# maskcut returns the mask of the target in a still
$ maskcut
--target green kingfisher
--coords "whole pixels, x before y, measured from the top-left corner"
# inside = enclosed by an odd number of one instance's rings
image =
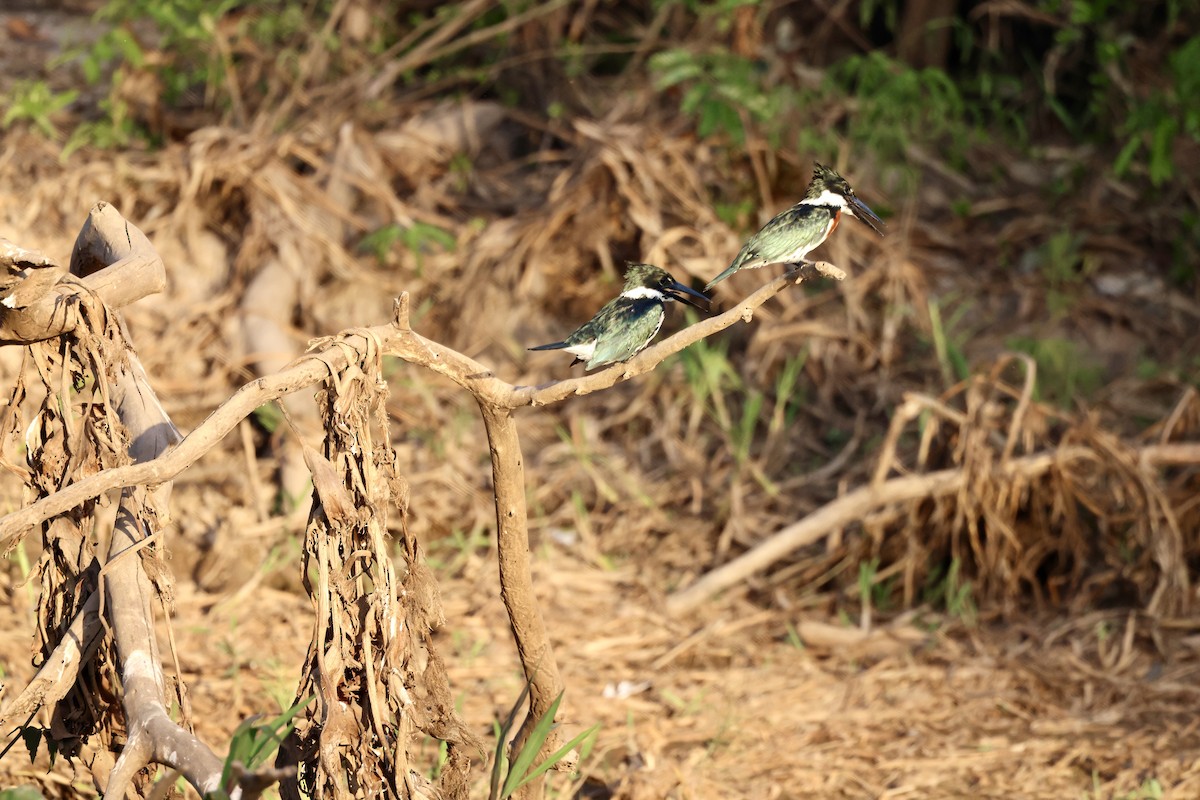
[[[773,218],[747,242],[730,265],[705,287],[706,291],[739,270],[757,268],[774,263],[803,264],[808,253],[823,243],[836,229],[843,211],[855,217],[883,237],[882,221],[867,205],[860,200],[844,178],[834,170],[818,163],[804,197],[800,202]]]
[[[706,296],[676,281],[664,269],[648,264],[630,264],[625,273],[625,281],[621,294],[601,308],[594,317],[562,341],[528,348],[532,351],[563,349],[575,356],[573,363],[586,362],[585,371],[627,360],[645,348],[659,331],[665,316],[664,304],[670,300],[681,300],[701,309],[689,296],[708,302]]]

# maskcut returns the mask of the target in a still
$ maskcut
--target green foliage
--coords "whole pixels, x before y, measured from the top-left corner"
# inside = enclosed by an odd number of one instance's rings
[[[1200,36],[1175,44],[1176,31],[1194,29],[1200,4],[1193,0],[1147,3],[1142,0],[1037,0],[1037,18],[1012,17],[999,24],[1012,46],[995,48],[996,21],[985,26],[971,16],[958,14],[930,23],[950,28],[954,51],[946,70],[914,70],[892,65],[878,52],[854,57],[833,69],[862,73],[859,106],[848,123],[869,135],[851,138],[887,148],[880,154],[889,155],[919,130],[901,116],[919,114],[924,103],[916,87],[928,92],[935,111],[928,119],[954,144],[961,144],[960,134],[972,125],[987,126],[992,135],[1009,135],[1026,144],[1030,127],[1042,124],[1043,108],[1077,141],[1121,145],[1112,167],[1117,175],[1124,175],[1144,158],[1151,183],[1161,185],[1175,174],[1174,143],[1179,135],[1200,142]],[[880,27],[900,35],[902,0],[864,0],[859,3],[859,27],[865,34]],[[1148,90],[1146,53],[1162,52],[1164,86]]]
[[[1092,789],[1081,794],[1084,800],[1100,800],[1100,798],[1112,798],[1116,800],[1161,800],[1166,796],[1164,788],[1159,780],[1153,777],[1146,778],[1138,788],[1130,792],[1119,794],[1113,794],[1111,788],[1106,789],[1102,784],[1099,773],[1093,770],[1092,775]]]
[[[282,409],[275,401],[261,405],[252,412],[252,416],[257,424],[265,431],[269,434],[273,434],[277,430],[284,420]]]
[[[689,385],[694,404],[711,408],[711,413],[722,431],[730,434],[733,429],[733,418],[729,410],[725,395],[727,390],[739,390],[743,388],[742,379],[728,357],[729,339],[724,337],[702,339],[681,352],[678,357],[683,364],[685,376]],[[688,310],[689,325],[695,321],[694,313]]]
[[[1174,142],[1181,133],[1200,143],[1200,37],[1194,36],[1173,49],[1165,50],[1167,88],[1144,92],[1129,75],[1133,71],[1130,57],[1140,39],[1150,43],[1154,34],[1172,29],[1181,14],[1198,10],[1196,0],[1172,0],[1159,6],[1165,13],[1165,24],[1158,30],[1136,25],[1151,5],[1134,0],[1041,0],[1043,9],[1066,20],[1056,31],[1052,57],[1059,63],[1076,63],[1088,74],[1084,88],[1072,85],[1047,96],[1047,102],[1067,130],[1077,139],[1124,142],[1112,166],[1117,176],[1130,172],[1134,162],[1144,157],[1149,178],[1156,187],[1175,175]]]
[[[714,201],[713,211],[717,218],[730,227],[735,228],[741,228],[746,227],[746,222],[756,210],[756,204],[753,199],[745,198],[730,202]]]
[[[429,770],[428,777],[431,782],[436,781],[439,779],[449,759],[448,742],[442,740],[438,740],[438,747],[437,758],[435,762]]]
[[[486,552],[490,546],[490,540],[486,528],[478,523],[470,532],[458,527],[454,528],[449,536],[443,537],[430,543],[426,561],[431,568],[451,574],[458,574],[476,553],[480,551]]]
[[[805,117],[814,110],[851,98],[855,105],[854,112],[846,116],[846,136],[886,160],[902,162],[909,142],[933,142],[946,144],[959,162],[973,136],[963,95],[949,75],[936,69],[913,69],[877,52],[850,57],[831,68],[825,83],[818,91],[799,90],[792,84],[770,83],[763,63],[719,48],[702,53],[677,48],[662,51],[649,58],[649,68],[656,90],[679,89],[681,111],[695,119],[698,136],[722,135],[739,145],[744,143],[749,129],[756,130],[774,146],[783,146],[785,134],[793,134],[797,151],[827,153],[836,147],[834,132],[815,129]]]
[[[1200,142],[1200,35],[1192,38],[1168,56],[1172,85],[1167,90],[1154,92],[1144,101],[1135,103],[1120,130],[1120,136],[1128,137],[1114,164],[1114,170],[1119,176],[1128,173],[1135,158],[1145,153],[1147,158],[1147,169],[1151,182],[1158,187],[1175,174],[1174,143],[1179,134],[1185,134],[1195,142]]]
[[[683,49],[669,49],[652,55],[648,63],[656,89],[662,91],[678,87],[681,91],[681,111],[696,118],[697,134],[704,139],[720,132],[739,144],[745,143],[747,121],[767,127],[767,135],[778,134],[777,126],[768,124],[782,117],[791,90],[781,86],[767,86],[764,80],[765,72],[761,63],[737,55],[726,50],[698,53]]]
[[[321,37],[312,31],[321,31],[334,3],[324,0],[304,5],[273,0],[109,0],[93,16],[102,33],[88,46],[67,52],[57,63],[77,62],[89,84],[109,83],[108,95],[98,103],[99,117],[81,123],[71,135],[63,151],[64,157],[86,144],[102,148],[127,147],[138,140],[151,141],[151,135],[136,122],[119,89],[130,71],[144,69],[150,48],[157,56],[153,76],[162,83],[162,100],[168,107],[187,96],[202,96],[207,106],[220,109],[232,105],[226,82],[239,66],[238,60],[252,57],[271,62],[276,72],[286,72],[289,65],[297,64],[301,53],[318,45],[336,53],[338,43],[335,37]],[[243,92],[260,98],[268,83],[261,81],[241,87]],[[231,40],[249,39],[256,48],[230,47]],[[226,25],[226,18],[237,12],[236,26]],[[242,97],[244,103],[254,98]]]
[[[43,81],[23,81],[17,83],[3,100],[7,108],[0,121],[0,125],[7,130],[15,122],[27,120],[48,139],[59,139],[59,134],[50,117],[73,103],[78,96],[78,91],[70,90],[61,93],[55,92]]]
[[[861,609],[861,619],[864,626],[870,623],[872,608],[872,591],[875,575],[877,573],[880,562],[879,558],[873,558],[859,563],[858,570],[857,586],[859,594]]]
[[[389,253],[396,244],[401,244],[413,254],[416,260],[419,275],[423,268],[423,254],[428,251],[429,245],[437,245],[447,251],[454,251],[457,241],[452,233],[431,224],[416,221],[408,227],[390,223],[363,237],[359,244],[359,250],[372,253],[382,262],[386,262]]]
[[[30,786],[17,787],[0,790],[0,800],[44,800],[44,796],[36,787]]]
[[[872,608],[879,611],[889,611],[893,604],[891,579],[881,580],[878,575],[881,562],[880,558],[876,557],[859,563],[858,570],[857,586],[862,607],[863,616],[868,617]]]
[[[774,440],[786,427],[790,427],[795,421],[800,411],[808,401],[808,395],[804,387],[799,387],[799,380],[809,355],[809,347],[806,343],[801,349],[799,354],[786,359],[776,380],[773,413],[769,423],[767,440]]]
[[[1101,386],[1103,379],[1103,369],[1071,340],[1055,337],[1037,338],[1016,336],[1005,340],[1008,348],[1030,355],[1037,363],[1038,377],[1034,393],[1035,399],[1050,401],[1063,408],[1069,408],[1076,397],[1090,395]]]
[[[945,72],[937,69],[914,69],[889,58],[878,50],[862,55],[854,55],[830,69],[831,86],[856,99],[856,108],[847,121],[849,137],[887,160],[902,160],[909,142],[940,142],[950,147],[946,154],[961,162],[971,135],[964,98],[959,88]]]
[[[971,372],[965,352],[966,336],[959,331],[960,322],[973,309],[973,303],[967,301],[960,303],[948,321],[943,322],[940,303],[937,299],[930,298],[928,302],[928,310],[934,347],[944,382],[949,385],[967,378]]]
[[[86,80],[91,84],[97,83],[104,77],[106,69],[119,63],[135,68],[141,68],[146,57],[139,43],[127,30],[118,27],[105,31],[82,55],[80,63]],[[106,7],[97,14],[97,22],[104,20],[103,15],[108,8]]]
[[[259,0],[258,5],[267,6],[262,13],[253,15],[247,20],[245,32],[252,40],[267,46],[278,45],[289,41],[295,37],[307,33],[313,26],[311,14],[302,4],[284,2],[280,3],[264,3]],[[326,9],[322,7],[321,14],[325,13]],[[321,6],[329,6],[326,2]]]
[[[140,130],[129,114],[128,104],[114,96],[99,101],[100,118],[80,123],[70,135],[62,150],[60,157],[66,160],[75,150],[88,145],[103,149],[114,149],[128,147],[136,141],[147,139],[145,133]]]
[[[785,624],[786,632],[786,641],[794,650],[805,650],[806,646],[795,625],[790,621]]]
[[[544,715],[538,718],[520,750],[509,765],[506,750],[506,743],[514,725],[516,717],[528,694],[527,685],[504,722],[495,724],[497,741],[492,771],[489,798],[493,800],[504,800],[512,795],[519,789],[537,778],[553,767],[574,749],[580,747],[579,762],[586,760],[595,742],[595,735],[599,729],[598,723],[572,738],[536,767],[532,764],[555,727],[554,718],[562,699],[561,692],[554,700]]]
[[[977,620],[977,609],[973,599],[973,590],[971,582],[961,577],[961,562],[954,558],[945,572],[939,565],[934,567],[929,574],[924,592],[925,601],[936,607],[943,608],[948,614],[959,619],[968,627],[973,627]]]
[[[746,391],[741,415],[731,432],[733,441],[733,452],[736,463],[743,464],[748,460],[750,453],[750,448],[754,441],[758,420],[764,404],[764,392],[750,386]]]
[[[231,11],[243,4],[236,0],[110,0],[96,13],[96,21],[113,25],[112,29],[102,36],[93,49],[87,74],[92,82],[100,79],[103,64],[115,58],[135,66],[141,64],[141,54],[137,43],[122,25],[137,21],[151,21],[162,37],[157,46],[172,57],[170,63],[158,73],[164,79],[167,101],[176,99],[193,86],[202,85],[211,92],[221,85],[231,64],[214,42],[218,22]]]
[[[1048,283],[1046,300],[1052,319],[1060,319],[1067,315],[1085,289],[1085,280],[1099,266],[1096,258],[1082,251],[1085,236],[1065,228],[1049,238],[1038,253],[1040,270]]]
[[[255,716],[242,721],[231,738],[229,752],[225,760],[221,778],[222,789],[207,794],[206,800],[230,800],[228,790],[232,785],[234,764],[240,764],[243,769],[254,770],[267,761],[295,728],[293,719],[315,698],[311,696],[296,702],[277,717],[260,724],[261,716]]]

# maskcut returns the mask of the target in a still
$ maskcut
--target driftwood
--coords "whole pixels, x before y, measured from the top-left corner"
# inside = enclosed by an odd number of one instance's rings
[[[721,592],[737,586],[750,576],[766,569],[791,554],[884,508],[923,499],[949,496],[963,490],[969,477],[965,469],[953,468],[925,474],[903,476],[864,486],[828,503],[802,519],[776,532],[740,556],[712,570],[694,583],[670,596],[667,602],[668,612],[678,615],[690,611]],[[1035,478],[1055,467],[1069,464],[1076,460],[1092,460],[1096,452],[1090,447],[1068,447],[1015,459],[1001,466],[998,477],[1009,482],[1019,477],[1027,480]],[[1137,451],[1140,462],[1147,467],[1200,463],[1200,445],[1189,443],[1148,445]]]

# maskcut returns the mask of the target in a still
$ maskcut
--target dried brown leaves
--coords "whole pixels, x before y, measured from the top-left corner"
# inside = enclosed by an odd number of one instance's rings
[[[974,376],[937,398],[911,393],[897,410],[875,469],[875,487],[891,473],[922,474],[945,468],[959,469],[965,478],[953,494],[931,497],[864,526],[874,543],[871,549],[903,564],[905,604],[917,599],[930,562],[947,556],[963,565],[980,594],[1015,608],[1031,596],[1040,604],[1055,604],[1069,596],[1082,610],[1112,592],[1134,591],[1137,604],[1154,616],[1178,614],[1192,605],[1184,553],[1197,543],[1186,538],[1178,515],[1190,507],[1191,482],[1170,481],[1170,466],[1187,448],[1128,442],[1101,428],[1087,415],[1069,415],[1032,400],[1037,366],[1027,356],[1005,356],[985,375]],[[1025,380],[1015,387],[1000,377],[1020,366]],[[905,461],[895,455],[902,437],[915,443]],[[1185,395],[1177,414],[1182,415],[1196,400]]]
[[[398,470],[384,409],[387,392],[376,351],[332,374],[317,395],[326,434],[322,453],[306,450],[306,460],[312,470],[315,494],[300,568],[318,616],[297,697],[315,696],[315,702],[280,753],[280,764],[302,764],[297,783],[284,783],[283,796],[325,798],[426,796],[432,793],[410,761],[418,731],[448,742],[448,760],[437,786],[438,797],[464,798],[470,751],[479,745],[457,717],[442,663],[430,640],[430,633],[444,623],[439,592],[418,545],[404,524],[408,501],[408,485]],[[388,517],[394,503],[398,508],[403,578],[396,580]]]
[[[27,356],[40,383],[35,395],[42,401],[29,410],[23,376],[16,380],[6,413],[7,450],[16,449],[18,442],[26,447],[26,483],[34,498],[50,496],[83,477],[130,462],[125,430],[111,401],[113,383],[125,357],[125,342],[114,319],[95,298],[81,303],[80,323],[69,335],[28,346]],[[99,586],[100,564],[96,556],[96,515],[101,502],[95,497],[41,526],[42,551],[35,572],[39,585],[38,666],[50,657]],[[123,719],[109,710],[118,708],[113,654],[105,648],[97,659],[85,660],[71,685],[54,686],[42,700],[54,704],[54,738],[67,756],[75,753],[96,732],[107,745],[122,731]],[[29,422],[18,427],[15,422],[28,413]]]

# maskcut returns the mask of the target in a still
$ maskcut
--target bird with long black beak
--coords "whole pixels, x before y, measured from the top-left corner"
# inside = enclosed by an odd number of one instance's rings
[[[855,193],[846,180],[833,169],[817,163],[810,183],[801,201],[772,219],[746,243],[731,264],[705,287],[705,292],[739,270],[758,268],[772,263],[805,264],[807,254],[824,242],[836,228],[843,212],[857,218],[881,236],[883,222]]]
[[[528,348],[533,351],[562,349],[576,357],[572,364],[584,362],[587,370],[627,360],[645,348],[657,334],[665,317],[665,302],[679,300],[703,308],[688,296],[707,302],[707,297],[678,282],[662,268],[647,264],[630,264],[626,271],[625,282],[621,294],[601,308],[594,317],[562,341]]]

